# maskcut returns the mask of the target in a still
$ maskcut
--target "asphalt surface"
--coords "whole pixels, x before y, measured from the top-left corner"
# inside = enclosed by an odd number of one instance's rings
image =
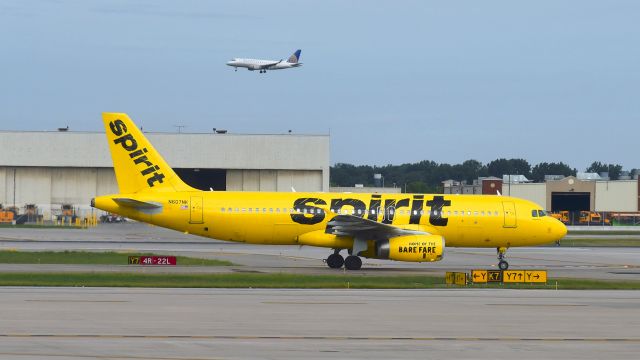
[[[327,249],[308,247],[255,245],[217,241],[138,223],[106,224],[87,230],[65,229],[0,229],[0,249],[27,250],[67,250],[143,252],[153,252],[228,260],[239,265],[230,267],[135,267],[124,264],[119,266],[67,265],[16,265],[0,264],[0,272],[11,271],[35,271],[50,272],[54,271],[157,272],[200,273],[223,272],[287,272],[311,274],[330,274],[340,270],[328,269],[322,260],[331,252]],[[640,248],[570,247],[542,247],[509,249],[507,256],[512,269],[537,269],[548,270],[550,278],[566,277],[626,280],[640,280]],[[494,249],[468,248],[446,248],[444,260],[436,263],[407,263],[370,259],[363,259],[363,268],[358,274],[394,275],[409,274],[442,275],[447,271],[465,271],[473,269],[495,268],[497,261]]]
[[[640,346],[640,293],[635,291],[419,290],[293,290],[161,289],[87,288],[0,288],[2,303],[0,307],[0,359],[348,359],[414,359],[419,358],[482,359],[510,358],[527,359],[636,359]]]

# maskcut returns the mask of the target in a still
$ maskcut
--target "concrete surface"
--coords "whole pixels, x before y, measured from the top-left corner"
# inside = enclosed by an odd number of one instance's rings
[[[632,291],[422,290],[273,290],[74,288],[16,288],[0,288],[0,359],[394,359],[436,358],[459,359],[636,359],[640,346],[640,292]]]

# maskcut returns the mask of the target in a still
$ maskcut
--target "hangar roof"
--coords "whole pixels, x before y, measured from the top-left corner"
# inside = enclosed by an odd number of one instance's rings
[[[261,169],[306,170],[329,170],[329,135],[301,135],[295,134],[267,135],[194,133],[145,133],[149,140],[171,166],[177,168]],[[0,166],[55,167],[83,167],[101,168],[113,167],[104,133],[95,132],[25,131],[0,131]]]

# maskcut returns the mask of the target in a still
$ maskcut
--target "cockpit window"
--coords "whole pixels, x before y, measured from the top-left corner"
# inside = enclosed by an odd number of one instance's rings
[[[543,210],[538,210],[538,216],[540,217],[542,217],[546,216],[546,212]]]
[[[532,217],[538,217],[538,211],[536,210],[532,210]]]

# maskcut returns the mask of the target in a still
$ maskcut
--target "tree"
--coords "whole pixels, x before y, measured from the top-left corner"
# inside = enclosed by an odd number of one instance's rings
[[[586,170],[586,172],[599,173],[608,172],[610,180],[618,180],[622,171],[622,166],[618,164],[608,164],[602,163],[598,161],[594,161]]]
[[[531,166],[526,160],[522,159],[510,159],[500,158],[488,163],[487,170],[489,175],[501,178],[504,175],[514,174],[523,175],[529,178],[531,175]]]
[[[544,180],[544,175],[555,175],[572,176],[576,176],[576,169],[572,169],[566,164],[562,162],[558,163],[548,163],[544,162],[538,164],[534,166],[531,172],[531,179],[535,181],[540,182]]]

